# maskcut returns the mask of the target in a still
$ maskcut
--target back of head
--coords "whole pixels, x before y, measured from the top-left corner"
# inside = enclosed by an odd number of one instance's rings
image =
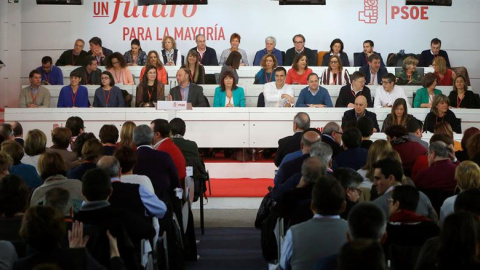
[[[333,151],[331,147],[331,146],[324,142],[320,142],[313,144],[310,150],[310,155],[313,157],[317,157],[321,159],[327,167],[332,159]]]
[[[326,167],[323,161],[316,157],[310,157],[306,159],[305,159],[302,165],[301,170],[303,180],[308,184],[315,184],[321,176],[324,176],[326,172]]]
[[[9,155],[10,155],[14,162],[14,164],[19,164],[24,155],[24,150],[22,146],[17,142],[12,140],[8,140],[1,143],[1,149],[0,151]]]
[[[6,217],[13,217],[15,214],[22,213],[26,210],[30,192],[23,179],[18,176],[14,175],[8,175],[1,179],[0,184],[0,216],[3,215]]]
[[[300,112],[296,114],[294,118],[294,122],[296,125],[298,129],[303,130],[310,128],[310,118],[308,114],[304,112]]]
[[[355,240],[344,244],[340,250],[338,258],[338,270],[354,270],[358,269],[379,270],[383,270],[387,269],[385,257],[384,252],[381,245],[377,241],[370,239],[357,239]]]
[[[110,178],[101,168],[95,168],[90,170],[85,173],[82,179],[82,192],[85,198],[89,201],[98,201],[107,200],[111,193],[112,187]]]
[[[79,157],[83,156],[82,155],[82,149],[85,142],[91,139],[96,139],[95,135],[93,133],[87,132],[89,133],[83,133],[81,134],[77,137],[72,145],[72,151],[74,151],[77,155]]]
[[[20,230],[20,236],[25,240],[27,244],[38,250],[46,252],[56,247],[65,235],[66,231],[66,227],[63,220],[63,216],[61,212],[54,208],[49,206],[33,206],[27,210],[24,216]]]
[[[70,129],[65,127],[55,127],[57,128],[53,129],[51,135],[53,144],[61,148],[65,149],[69,147],[71,141],[72,135],[72,133]]]
[[[361,145],[362,137],[361,133],[360,132],[357,128],[351,128],[344,130],[344,131],[342,135],[342,139],[344,146],[348,148],[349,149],[358,147]]]
[[[97,163],[97,167],[103,170],[110,178],[119,177],[120,169],[120,163],[117,158],[116,158],[112,156],[103,156]]]
[[[49,190],[45,193],[45,205],[50,206],[51,206],[58,209],[61,213],[66,213],[70,207],[70,193],[66,189],[58,187],[56,187]]]
[[[392,198],[394,203],[398,201],[399,203],[399,209],[413,211],[415,211],[417,207],[420,198],[418,190],[414,187],[409,185],[396,186],[392,193]]]
[[[400,137],[408,135],[408,132],[404,126],[398,125],[392,125],[385,130],[385,134],[392,139],[395,138],[400,138]]]
[[[337,180],[331,176],[327,175],[320,178],[316,183],[313,190],[312,195],[312,209],[316,214],[325,215],[339,215],[344,207],[345,201],[345,191]]]
[[[455,172],[455,179],[457,180],[457,184],[461,191],[471,189],[480,189],[480,168],[475,162],[469,161],[463,161],[456,167]]]
[[[373,168],[378,169],[376,168],[380,169],[382,174],[387,178],[391,175],[395,178],[395,181],[400,182],[401,182],[404,175],[403,170],[403,168],[401,162],[397,160],[389,158],[386,158],[379,160],[373,164]]]
[[[134,141],[137,146],[146,145],[151,145],[154,135],[153,131],[151,129],[148,125],[139,125],[134,129],[133,136]]]
[[[101,143],[98,139],[94,138],[92,138],[85,142],[82,148],[82,159],[92,161],[99,157],[103,154],[103,147]]]
[[[99,137],[101,142],[105,144],[106,143],[115,144],[118,140],[119,136],[119,132],[117,127],[114,125],[109,124],[107,125],[103,125],[100,130],[99,133]]]
[[[169,123],[171,130],[172,135],[179,135],[184,136],[185,134],[186,129],[186,125],[182,118],[173,118]]]
[[[25,140],[24,149],[26,154],[30,156],[33,156],[41,154],[45,152],[47,139],[45,133],[42,131],[38,129],[28,130],[27,135]]]
[[[473,213],[475,215],[479,216],[480,214],[480,190],[478,189],[470,189],[464,191],[457,195],[457,197],[454,204],[454,211],[457,212],[463,212],[461,211]]]
[[[414,133],[419,130],[422,131],[423,129],[423,124],[420,120],[414,119],[412,120],[407,122],[406,128],[408,133]]]
[[[335,132],[339,132],[340,130],[340,125],[338,123],[334,122],[329,122],[324,126],[323,130],[323,134],[330,135],[335,131]]]
[[[0,135],[2,135],[5,140],[6,140],[10,139],[13,135],[13,129],[11,125],[7,123],[2,123],[4,124],[0,124]]]
[[[46,152],[40,156],[38,162],[38,169],[40,173],[41,179],[45,180],[49,177],[57,175],[61,175],[66,176],[67,174],[67,166],[64,160],[61,155],[55,152]]]
[[[363,137],[370,137],[373,133],[374,124],[372,119],[368,117],[364,116],[362,117],[361,117],[357,120],[356,127],[359,129],[362,136]]]
[[[301,143],[303,146],[304,147],[310,148],[313,144],[318,142],[321,141],[321,134],[318,130],[309,128],[305,131],[304,132],[301,139]]]
[[[13,121],[12,124],[13,135],[16,136],[14,137],[21,136],[23,133],[23,128],[21,124],[17,121]]]
[[[348,217],[349,234],[352,239],[357,239],[361,238],[372,239],[376,241],[380,241],[385,233],[386,229],[386,223],[387,219],[385,214],[383,210],[378,206],[372,203],[369,202],[365,203],[360,203],[354,206],[351,210]]]
[[[469,138],[478,133],[480,133],[480,131],[478,128],[474,127],[467,128],[464,132],[461,142],[462,149],[465,151],[467,151],[467,143]]]
[[[166,138],[170,136],[170,126],[168,121],[164,119],[156,119],[151,122],[151,123],[153,126],[153,131],[154,133],[158,132],[162,138]]]
[[[340,183],[345,190],[349,188],[358,188],[358,187],[363,181],[363,177],[356,171],[350,168],[338,168],[334,170],[333,175]]]
[[[437,157],[444,158],[449,158],[451,154],[453,154],[452,150],[451,149],[448,145],[441,141],[434,141],[436,142],[432,142],[429,146],[428,152],[431,153],[435,153]]]
[[[78,136],[85,127],[84,128],[84,123],[83,119],[77,116],[72,116],[67,119],[65,127],[71,130],[72,136]]]
[[[137,157],[134,150],[132,148],[128,147],[121,147],[117,149],[116,150],[113,156],[119,161],[121,169],[121,173],[123,174],[131,171],[133,168],[137,160]]]
[[[8,170],[13,163],[13,159],[7,154],[0,151],[0,180],[2,175],[5,171],[8,172]]]
[[[452,138],[452,139],[454,138],[454,134],[451,125],[447,122],[441,122],[437,124],[436,124],[434,128],[434,134],[445,134]]]

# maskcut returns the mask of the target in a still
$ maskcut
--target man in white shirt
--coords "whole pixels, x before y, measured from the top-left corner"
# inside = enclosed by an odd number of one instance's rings
[[[397,98],[404,98],[407,102],[407,107],[411,107],[409,103],[404,89],[396,85],[395,84],[396,77],[391,73],[386,73],[382,78],[382,86],[376,89],[374,105],[375,108],[387,107],[391,107]]]
[[[289,107],[293,106],[294,102],[294,92],[292,86],[285,84],[286,78],[286,72],[285,68],[281,67],[277,67],[274,71],[275,76],[275,80],[276,81],[264,84],[263,92],[264,96],[265,103],[265,107]]]

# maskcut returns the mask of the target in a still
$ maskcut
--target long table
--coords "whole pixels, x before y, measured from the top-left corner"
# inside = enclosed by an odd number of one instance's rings
[[[36,109],[22,108],[5,108],[5,122],[18,121],[22,124],[25,132],[32,129],[41,129],[47,136],[49,145],[51,145],[50,131],[57,126],[64,126],[67,119],[71,116],[79,116],[85,121],[86,132],[93,132],[97,137],[99,129],[105,124],[114,124],[120,129],[123,123],[128,120],[133,121],[137,124],[148,124],[154,119],[160,118],[170,120],[176,117],[182,118],[186,123],[186,138],[196,141],[199,147],[218,148],[275,148],[279,139],[292,134],[292,125],[294,116],[298,112],[306,112],[310,115],[312,127],[321,128],[328,122],[333,121],[340,124],[343,114],[347,108],[195,108],[191,110],[177,111],[165,111],[152,108],[40,108]],[[478,116],[478,110],[468,109],[452,109],[457,117],[462,119],[462,130],[472,127],[480,128],[480,120]],[[381,127],[383,123],[383,119],[391,112],[387,107],[369,110],[376,113]],[[408,110],[418,119],[424,120],[429,110],[424,108]],[[380,133],[374,133],[373,139],[384,139],[386,134]],[[432,134],[425,134],[424,140],[428,141]],[[460,140],[463,135],[457,134],[455,138]]]

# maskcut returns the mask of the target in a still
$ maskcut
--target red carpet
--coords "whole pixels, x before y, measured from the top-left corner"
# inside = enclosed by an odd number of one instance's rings
[[[224,179],[220,179],[210,179],[211,189],[211,196],[207,190],[207,196],[212,197],[264,197],[268,191],[268,187],[273,185],[273,179],[269,178],[260,178],[256,179],[246,178]],[[208,189],[208,182],[207,187]]]

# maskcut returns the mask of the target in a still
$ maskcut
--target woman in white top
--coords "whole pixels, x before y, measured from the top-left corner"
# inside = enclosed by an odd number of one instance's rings
[[[182,63],[182,57],[181,53],[176,47],[176,43],[174,39],[170,36],[165,36],[162,42],[162,48],[161,53],[163,58],[163,62],[165,66],[174,66],[181,67]]]

